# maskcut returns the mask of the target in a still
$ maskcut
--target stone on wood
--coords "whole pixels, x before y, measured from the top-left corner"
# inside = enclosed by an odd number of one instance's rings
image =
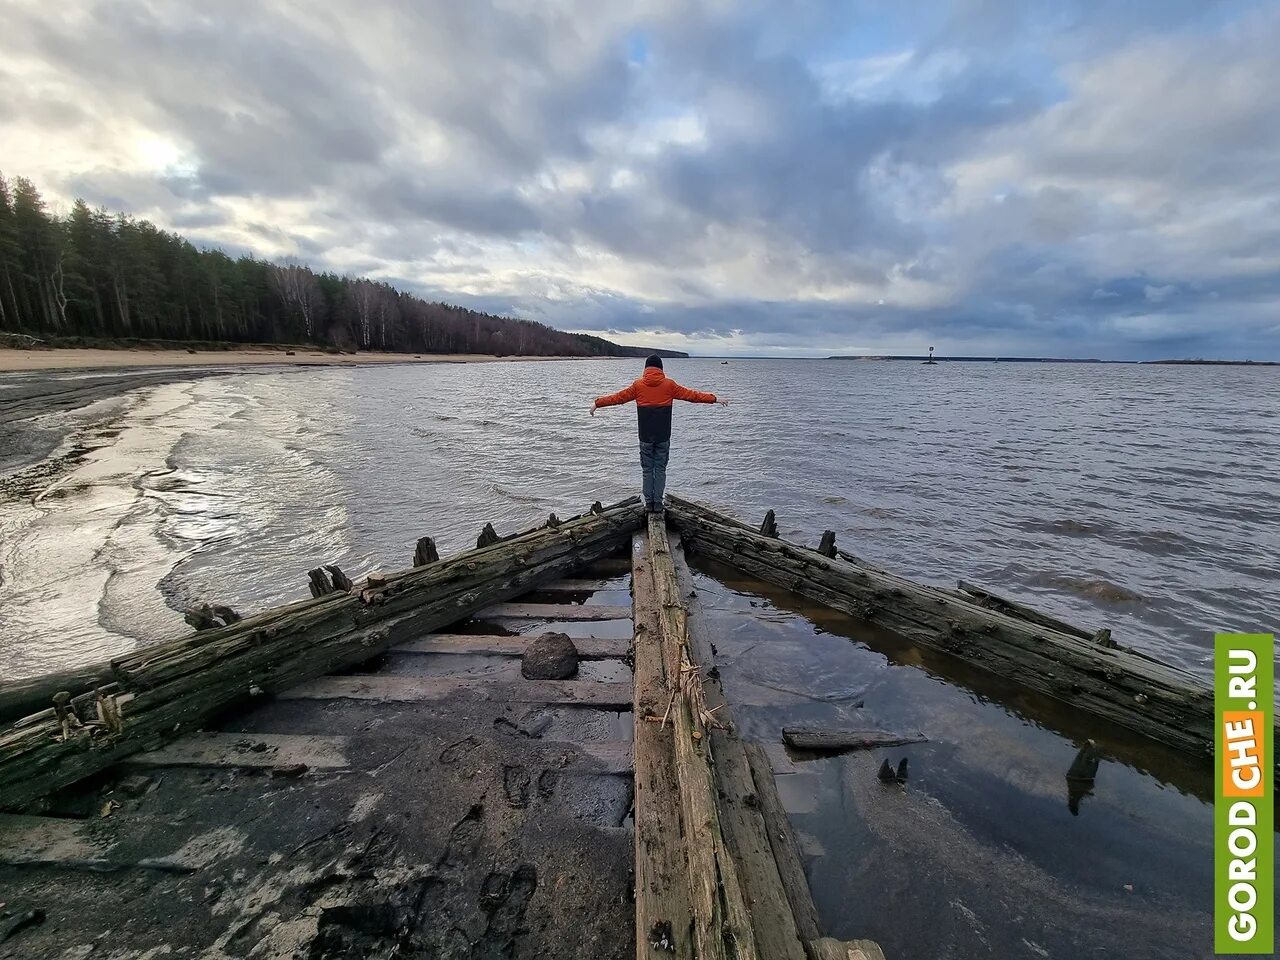
[[[530,642],[522,657],[521,672],[526,679],[547,680],[562,680],[574,678],[578,674],[579,656],[572,639],[563,633],[547,633]]]

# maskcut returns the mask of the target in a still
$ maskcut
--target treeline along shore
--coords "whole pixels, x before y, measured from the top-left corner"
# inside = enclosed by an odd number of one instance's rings
[[[654,350],[620,345],[596,336],[563,332],[541,323],[492,315],[441,302],[429,302],[379,281],[316,272],[298,263],[274,263],[248,255],[234,258],[217,249],[200,249],[180,235],[127,215],[93,208],[78,198],[65,218],[51,213],[35,185],[23,176],[8,180],[0,173],[0,331],[58,346],[106,346],[118,341],[196,341],[243,344],[308,344],[335,349],[414,353],[549,356],[644,356]],[[676,351],[655,351],[668,356],[686,356]]]

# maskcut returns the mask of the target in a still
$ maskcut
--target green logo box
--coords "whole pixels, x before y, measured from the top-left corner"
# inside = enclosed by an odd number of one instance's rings
[[[1215,950],[1216,954],[1267,955],[1274,953],[1274,796],[1275,762],[1273,737],[1274,723],[1274,636],[1269,634],[1223,634],[1215,635],[1215,797],[1214,820],[1215,882],[1214,886]]]

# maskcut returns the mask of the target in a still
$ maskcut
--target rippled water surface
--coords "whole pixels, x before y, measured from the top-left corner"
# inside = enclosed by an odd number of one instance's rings
[[[683,361],[667,364],[672,377],[731,399],[730,408],[683,405],[677,411],[669,489],[754,520],[774,508],[784,536],[815,542],[823,528],[835,529],[842,547],[890,569],[932,582],[975,581],[1089,627],[1111,626],[1119,640],[1205,675],[1214,629],[1275,630],[1280,596],[1280,441],[1276,436],[1280,372],[1269,368],[812,361]],[[628,383],[640,371],[636,360],[330,368],[243,374],[145,388],[31,425],[69,432],[59,450],[65,469],[26,470],[0,507],[0,676],[25,676],[117,653],[185,630],[176,608],[211,600],[248,610],[305,596],[306,570],[320,562],[339,563],[350,575],[407,565],[417,537],[431,534],[446,553],[470,546],[485,521],[507,530],[635,493],[638,475],[633,411],[616,407],[589,418],[590,398]]]

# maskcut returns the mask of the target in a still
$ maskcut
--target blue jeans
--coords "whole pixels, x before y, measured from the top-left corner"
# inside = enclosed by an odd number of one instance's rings
[[[661,506],[665,490],[666,472],[670,449],[670,440],[662,441],[640,441],[640,456],[643,479],[643,496],[646,506],[651,508]]]

